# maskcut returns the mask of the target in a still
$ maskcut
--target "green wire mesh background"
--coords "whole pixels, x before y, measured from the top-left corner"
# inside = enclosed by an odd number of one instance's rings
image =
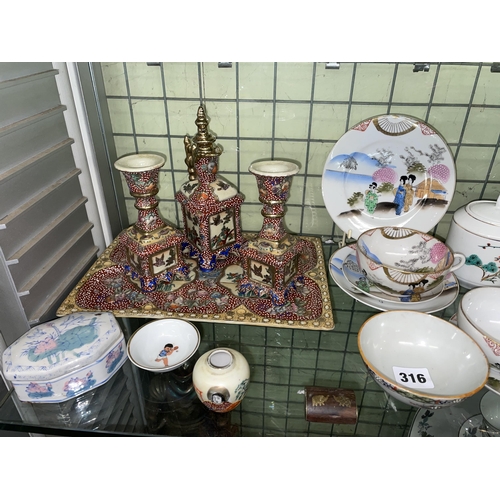
[[[455,194],[448,211],[433,232],[442,238],[446,238],[453,211],[475,199],[496,199],[500,193],[500,158],[498,154],[500,131],[500,74],[491,71],[492,63],[430,63],[428,71],[416,71],[413,63],[340,63],[339,69],[329,69],[326,63],[231,63],[230,67],[219,67],[218,63],[112,63],[100,63],[106,92],[100,97],[107,105],[117,156],[148,151],[162,152],[168,158],[160,177],[159,208],[163,217],[179,227],[183,225],[175,193],[187,178],[183,137],[196,134],[196,110],[201,103],[205,106],[211,129],[224,149],[218,173],[237,186],[246,198],[242,208],[243,231],[258,231],[262,220],[255,179],[248,171],[249,163],[264,158],[284,158],[300,162],[300,172],[294,177],[285,222],[289,232],[323,238],[326,263],[343,236],[326,210],[321,191],[321,179],[327,155],[344,132],[363,119],[382,113],[401,113],[421,118],[438,130],[448,143],[455,157],[457,169]],[[387,397],[367,375],[357,348],[357,333],[363,322],[377,311],[354,300],[337,287],[329,277],[335,324],[335,331],[327,332],[231,325],[198,324],[202,334],[201,352],[216,346],[231,346],[243,353],[251,365],[252,379],[246,398],[232,416],[244,436],[319,436],[332,435],[399,436],[408,434],[415,411]],[[359,412],[358,424],[354,425],[311,424],[304,419],[304,385],[355,389]],[[124,184],[125,200],[131,224],[136,220],[134,202]],[[448,318],[455,312],[456,303],[435,315]]]

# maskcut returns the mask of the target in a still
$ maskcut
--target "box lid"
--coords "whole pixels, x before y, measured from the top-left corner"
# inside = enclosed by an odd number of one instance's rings
[[[109,312],[97,313],[83,312],[68,315],[34,327],[8,347],[3,354],[3,371],[7,380],[50,380],[82,368],[92,363],[109,350],[123,335],[118,323],[113,314]]]

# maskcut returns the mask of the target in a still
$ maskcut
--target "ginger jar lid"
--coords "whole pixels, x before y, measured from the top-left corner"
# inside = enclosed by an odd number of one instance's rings
[[[115,317],[110,312],[96,313],[81,312],[64,316],[34,327],[8,347],[3,354],[3,369],[6,379],[16,381],[51,380],[73,372],[93,363],[103,356],[122,338],[123,334]]]
[[[458,210],[454,215],[455,222],[468,231],[481,236],[494,239],[500,239],[500,197],[496,200],[478,200],[470,203]]]

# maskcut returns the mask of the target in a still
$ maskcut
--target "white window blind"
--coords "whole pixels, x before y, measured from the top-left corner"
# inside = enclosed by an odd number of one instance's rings
[[[67,100],[72,92],[61,92],[56,79],[59,72],[51,63],[0,63],[0,332],[7,346],[34,325],[54,318],[58,306],[93,262],[102,246],[102,225],[101,220],[90,220],[88,215],[99,211],[93,205],[89,211],[89,196],[82,192],[81,176],[89,178],[88,165],[74,156],[82,137],[71,137],[68,133],[68,118],[65,114],[74,112],[74,102],[61,102],[62,95]]]

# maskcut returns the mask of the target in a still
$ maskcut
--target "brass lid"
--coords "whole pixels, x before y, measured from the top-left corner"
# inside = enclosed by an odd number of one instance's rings
[[[220,156],[223,150],[221,146],[215,143],[217,137],[208,128],[209,121],[204,110],[203,106],[199,106],[195,123],[198,129],[198,133],[191,139],[187,134],[184,139],[186,154],[185,164],[186,162],[190,176],[190,180],[194,180],[196,178],[194,168],[197,160],[202,157],[209,157]]]

